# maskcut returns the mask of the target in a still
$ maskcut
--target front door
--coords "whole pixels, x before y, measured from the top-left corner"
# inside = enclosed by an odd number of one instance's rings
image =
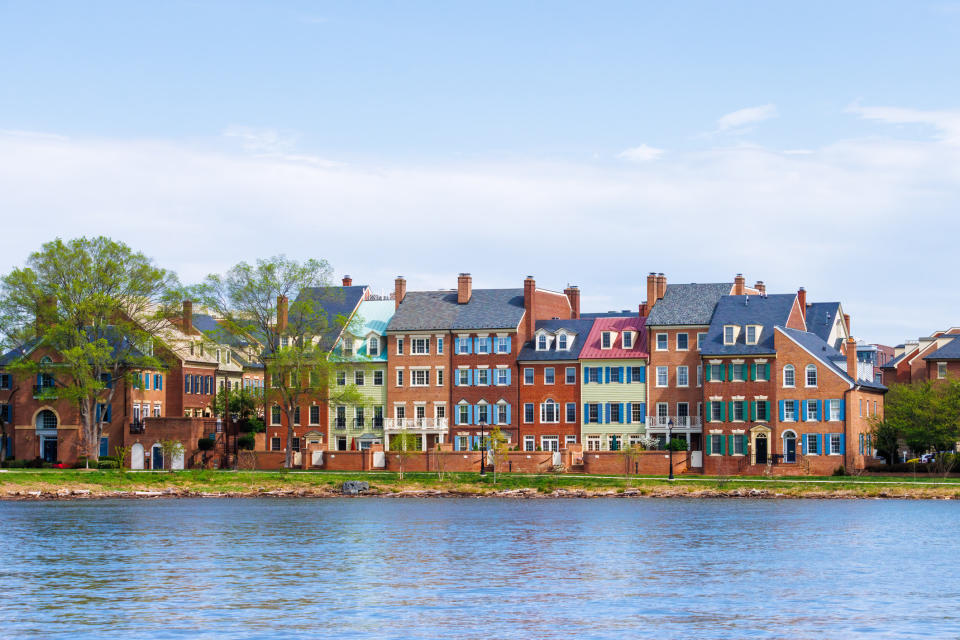
[[[767,464],[767,439],[765,435],[758,435],[755,440],[755,464]]]
[[[151,469],[156,470],[164,470],[164,465],[163,454],[161,446],[155,445],[151,450]]]
[[[784,439],[784,461],[787,463],[796,463],[796,439],[792,437],[789,437]]]
[[[54,437],[43,437],[42,456],[45,462],[55,463],[57,460],[57,439]]]
[[[347,449],[347,439],[344,437],[337,437],[337,450],[343,451]]]
[[[620,436],[616,435],[610,435],[609,438],[609,451],[620,451]]]

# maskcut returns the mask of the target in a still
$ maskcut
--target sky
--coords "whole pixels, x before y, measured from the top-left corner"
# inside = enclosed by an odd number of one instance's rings
[[[409,290],[455,288],[457,272],[472,272],[475,287],[520,287],[528,273],[544,288],[581,287],[583,311],[636,308],[645,298],[645,274],[663,271],[669,282],[764,281],[772,294],[806,288],[811,301],[842,301],[857,338],[891,345],[960,324],[960,288],[953,285],[960,228],[960,2],[451,2],[136,2],[0,0],[0,216],[4,241],[0,271],[6,273],[49,239],[104,234],[125,242],[192,283],[232,265],[282,253],[297,258],[318,257],[377,292],[390,292],[396,275],[406,275]]]

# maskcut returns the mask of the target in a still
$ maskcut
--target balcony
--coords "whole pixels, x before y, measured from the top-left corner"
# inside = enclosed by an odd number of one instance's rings
[[[646,421],[647,428],[663,429],[667,429],[671,420],[673,422],[672,429],[678,430],[697,429],[702,427],[701,416],[647,416]]]
[[[416,431],[435,431],[445,433],[448,428],[447,418],[385,418],[384,421],[384,431],[399,431],[403,430]]]
[[[346,419],[338,419],[340,418],[334,420],[333,429],[336,430],[341,430],[341,431],[346,429],[346,423],[347,423]]]
[[[352,422],[351,429],[355,431],[361,431],[367,426],[368,422],[365,418],[355,418]]]
[[[145,432],[145,426],[143,422],[139,420],[135,420],[130,423],[130,434],[141,434]]]

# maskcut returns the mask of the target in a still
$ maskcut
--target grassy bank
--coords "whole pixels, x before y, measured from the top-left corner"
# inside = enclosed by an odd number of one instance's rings
[[[662,477],[642,477],[510,474],[500,476],[496,485],[490,475],[483,479],[476,473],[447,473],[442,481],[435,473],[407,473],[401,482],[397,474],[388,472],[240,472],[218,471],[139,472],[67,470],[12,470],[0,474],[0,499],[28,499],[102,497],[133,497],[209,495],[250,496],[254,495],[317,496],[338,496],[340,487],[347,479],[370,482],[371,494],[396,496],[417,495],[493,495],[504,494],[521,497],[569,496],[724,497],[848,498],[923,498],[960,499],[960,479],[935,477],[922,478],[885,476],[776,478],[739,477],[727,478],[684,476],[672,481]]]

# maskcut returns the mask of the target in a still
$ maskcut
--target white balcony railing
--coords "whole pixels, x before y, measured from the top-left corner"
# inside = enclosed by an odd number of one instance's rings
[[[647,416],[646,425],[649,428],[667,429],[671,420],[673,422],[672,429],[679,429],[698,428],[702,426],[701,416]]]
[[[448,422],[446,418],[386,418],[384,421],[384,431],[399,431],[403,430],[416,431],[437,431],[446,432],[448,428]]]

